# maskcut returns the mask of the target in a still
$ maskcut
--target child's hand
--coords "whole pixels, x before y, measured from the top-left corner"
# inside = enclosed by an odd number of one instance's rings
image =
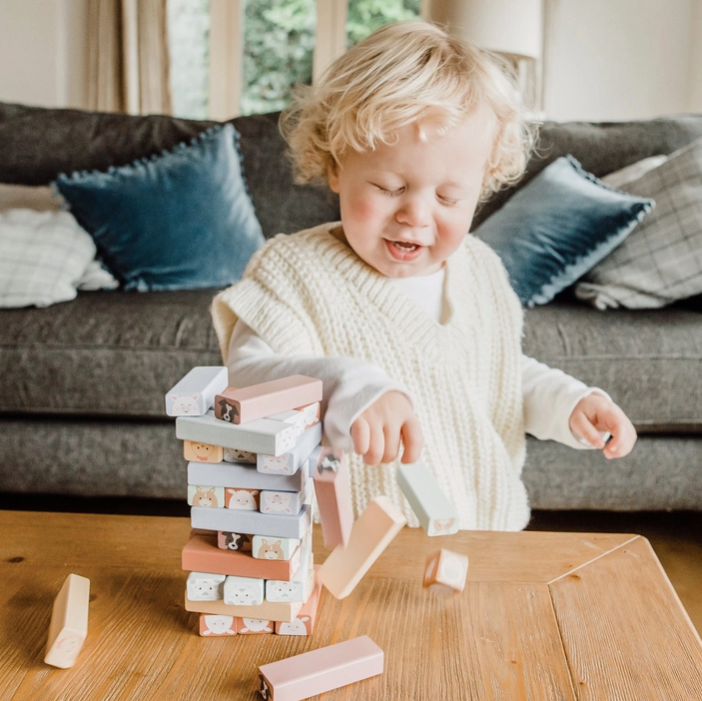
[[[626,415],[614,402],[599,394],[593,393],[580,400],[573,410],[569,422],[569,426],[572,432],[581,437],[597,449],[604,449],[603,454],[609,459],[626,456],[633,448],[637,438],[636,430]],[[612,437],[605,447],[605,442],[597,431],[609,432]]]
[[[405,394],[395,390],[386,392],[357,418],[351,426],[351,436],[353,440],[355,452],[363,456],[367,465],[392,462],[398,457],[401,440],[404,447],[402,463],[412,463],[418,461],[423,445],[423,437],[420,425]]]

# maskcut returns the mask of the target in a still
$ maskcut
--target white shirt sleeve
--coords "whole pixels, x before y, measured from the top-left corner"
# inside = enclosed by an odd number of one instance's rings
[[[240,319],[235,325],[232,333],[227,362],[230,385],[244,387],[295,374],[302,374],[322,380],[324,386],[322,408],[325,434],[330,444],[347,452],[353,452],[353,442],[350,435],[350,428],[357,417],[387,391],[394,390],[402,392],[412,401],[408,391],[403,385],[390,378],[381,368],[369,362],[349,357],[324,357],[290,356],[275,353],[272,348]]]
[[[541,440],[554,440],[577,449],[594,448],[570,431],[569,419],[577,403],[586,396],[595,392],[609,399],[609,395],[599,389],[590,387],[560,370],[552,368],[529,357],[522,355],[522,376],[525,428],[526,432]],[[610,436],[607,432],[600,432],[605,440]]]

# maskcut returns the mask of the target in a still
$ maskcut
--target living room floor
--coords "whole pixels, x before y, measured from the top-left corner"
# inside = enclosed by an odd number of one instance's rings
[[[648,538],[698,632],[702,634],[702,526],[702,512],[632,512],[568,511],[534,511],[527,530],[580,532],[613,532],[638,534]],[[187,517],[190,508],[185,501],[170,500],[116,498],[92,498],[0,494],[0,510],[46,511]]]

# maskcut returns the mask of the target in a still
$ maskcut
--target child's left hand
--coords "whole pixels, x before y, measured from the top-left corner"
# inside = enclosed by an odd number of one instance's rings
[[[569,427],[574,434],[581,437],[597,449],[603,449],[604,456],[609,459],[626,456],[633,448],[637,438],[636,430],[626,414],[613,402],[600,394],[593,393],[580,400],[573,410],[569,420]],[[606,445],[599,431],[609,432],[612,438]]]

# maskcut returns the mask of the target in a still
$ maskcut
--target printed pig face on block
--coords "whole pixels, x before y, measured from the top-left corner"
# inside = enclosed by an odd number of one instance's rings
[[[277,513],[291,515],[296,515],[299,513],[301,506],[300,494],[294,492],[274,491],[262,490],[260,500],[260,511],[263,513]]]
[[[256,463],[256,453],[229,448],[224,448],[223,452],[224,454],[223,458],[225,462],[230,462],[254,464]]]
[[[239,634],[269,634],[274,632],[274,625],[271,621],[260,619],[256,619],[243,617],[239,625]]]
[[[237,551],[251,551],[252,545],[250,535],[231,532],[218,531],[218,547],[222,549]]]
[[[423,583],[423,586],[439,594],[451,595],[464,590],[468,567],[468,558],[464,555],[444,549],[430,556],[427,561]]]
[[[216,487],[188,485],[188,504],[195,506],[215,508],[224,508],[224,488],[220,487]]]
[[[276,622],[276,633],[279,635],[304,636],[311,635],[311,620],[309,616],[296,617],[292,622]]]
[[[259,490],[226,488],[227,502],[226,507],[232,509],[255,511],[259,510]]]
[[[217,601],[222,599],[222,586],[225,581],[225,575],[199,572],[190,572],[187,579],[187,598],[192,601]]]
[[[285,454],[278,456],[259,454],[257,462],[257,469],[260,473],[291,475],[293,471],[291,466],[292,456]]]
[[[184,443],[184,458],[189,461],[211,463],[218,463],[222,461],[224,457],[224,450],[221,446],[217,446],[205,443],[201,443],[185,440]]]
[[[236,627],[236,620],[233,616],[219,615],[214,615],[200,614],[199,631],[200,636],[222,636],[235,635],[237,632]]]
[[[174,394],[169,395],[171,406],[171,415],[174,416],[200,415],[202,413],[200,409],[200,395],[196,394],[188,396],[180,396]]]
[[[226,577],[224,585],[224,603],[228,605],[258,605],[263,603],[264,595],[264,580],[255,578],[232,576],[231,575]]]

